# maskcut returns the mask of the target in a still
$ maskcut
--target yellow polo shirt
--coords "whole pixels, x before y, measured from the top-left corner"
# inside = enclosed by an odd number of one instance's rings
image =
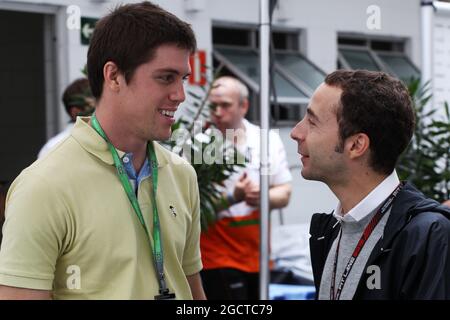
[[[3,230],[3,240],[0,252],[0,284],[10,286],[34,289],[52,290],[55,299],[153,299],[158,293],[158,284],[150,244],[120,182],[106,143],[87,122],[89,118],[79,118],[70,136],[46,156],[25,169],[13,183],[7,196],[6,219]],[[158,174],[157,204],[161,226],[166,282],[171,292],[175,292],[177,299],[192,299],[186,276],[199,272],[202,267],[199,246],[200,225],[199,220],[199,197],[195,171],[189,163],[154,142],[156,155],[159,163]],[[153,230],[151,195],[151,176],[141,181],[138,191],[138,200],[149,230]],[[125,154],[119,150],[120,157]]]

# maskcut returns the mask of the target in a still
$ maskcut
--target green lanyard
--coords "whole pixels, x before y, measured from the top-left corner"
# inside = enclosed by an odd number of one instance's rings
[[[148,238],[152,248],[154,264],[158,275],[159,289],[160,295],[164,296],[169,295],[169,290],[166,285],[163,265],[163,250],[162,246],[160,224],[156,201],[156,196],[158,177],[158,165],[153,145],[150,141],[147,146],[148,158],[151,164],[150,166],[152,179],[152,190],[151,194],[152,198],[153,216],[153,240],[154,246],[151,245],[150,236],[137,199],[124,168],[124,167],[116,149],[110,142],[100,125],[94,112],[91,118],[91,122],[93,127],[96,131],[107,143],[113,158],[114,163],[122,185],[135,212]]]

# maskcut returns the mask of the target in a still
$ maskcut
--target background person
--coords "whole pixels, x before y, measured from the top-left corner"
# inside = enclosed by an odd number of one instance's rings
[[[63,140],[69,136],[76,120],[77,116],[83,116],[90,115],[94,110],[95,104],[95,100],[92,94],[89,86],[89,82],[87,78],[80,78],[71,83],[65,90],[63,94],[62,99],[65,109],[71,120],[64,130],[55,136],[48,140],[46,144],[41,149],[37,158],[41,158]]]
[[[243,83],[235,78],[226,76],[215,80],[209,99],[212,106],[211,120],[226,138],[228,130],[233,130],[230,138],[235,140],[236,147],[240,153],[245,155],[248,160],[244,168],[239,167],[239,171],[233,174],[225,183],[227,198],[231,206],[217,214],[218,221],[201,234],[201,250],[204,269],[201,273],[207,299],[259,299],[259,221],[260,189],[259,185],[260,143],[260,128],[250,123],[244,118],[248,110],[248,90]],[[291,192],[291,176],[286,159],[286,155],[280,136],[271,130],[269,137],[269,150],[270,158],[269,199],[271,209],[282,208],[288,204]]]

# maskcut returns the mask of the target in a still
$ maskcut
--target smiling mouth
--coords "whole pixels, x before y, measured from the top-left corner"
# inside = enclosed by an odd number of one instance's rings
[[[299,151],[298,150],[298,154],[302,157],[309,157],[309,155],[304,154]]]
[[[165,110],[158,110],[160,114],[169,118],[173,118],[175,113],[175,111]]]

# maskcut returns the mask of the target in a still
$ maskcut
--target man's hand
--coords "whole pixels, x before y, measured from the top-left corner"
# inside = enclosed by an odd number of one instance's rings
[[[239,179],[235,186],[234,195],[235,203],[245,201],[249,206],[256,207],[260,207],[260,186],[254,182],[244,173]],[[290,183],[285,183],[280,185],[270,186],[269,191],[269,204],[271,209],[282,208],[286,206],[289,202],[290,197],[292,188]]]
[[[233,194],[234,202],[237,203],[245,200],[246,195],[246,191],[247,185],[251,183],[251,180],[247,177],[247,173],[245,171],[238,180],[235,185],[235,188]]]
[[[258,207],[260,199],[259,189],[259,185],[253,182],[247,175],[248,174],[244,172],[238,180],[235,185],[233,196],[236,203],[238,202],[245,201],[248,205]]]
[[[251,182],[251,184],[247,185],[245,200],[248,205],[251,206],[255,207],[259,207],[260,203],[260,189],[259,185],[255,184],[256,183]]]

